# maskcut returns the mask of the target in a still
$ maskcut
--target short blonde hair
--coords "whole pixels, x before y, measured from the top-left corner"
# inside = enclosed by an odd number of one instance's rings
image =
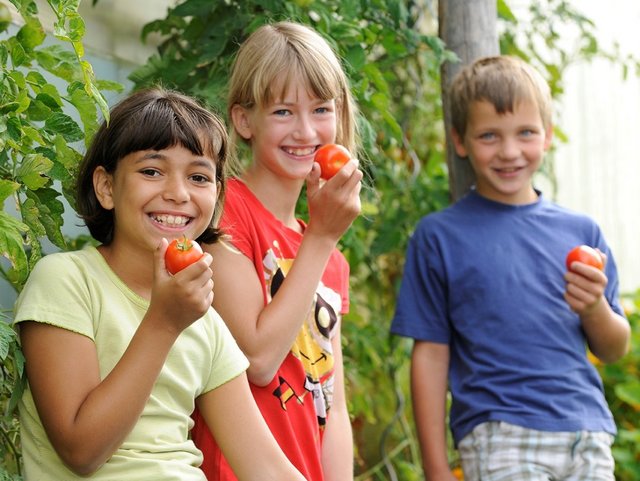
[[[343,145],[353,152],[357,152],[356,109],[349,87],[348,81],[337,55],[325,39],[313,29],[301,24],[290,22],[279,22],[261,26],[246,39],[239,49],[231,73],[227,106],[230,119],[233,105],[239,105],[245,108],[263,107],[283,98],[291,82],[296,79],[301,79],[306,82],[310,92],[322,100],[336,100],[337,130],[336,142]],[[234,130],[232,137],[234,143],[238,136]],[[280,81],[284,72],[284,82]]]
[[[491,103],[499,114],[512,113],[516,104],[522,101],[532,101],[537,105],[545,130],[552,125],[552,99],[549,85],[541,74],[529,64],[517,57],[509,56],[495,56],[481,58],[461,69],[453,79],[449,92],[452,126],[460,137],[465,137],[470,104],[475,101],[487,101]]]

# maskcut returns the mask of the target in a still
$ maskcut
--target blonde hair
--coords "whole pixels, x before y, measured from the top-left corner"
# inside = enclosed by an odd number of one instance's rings
[[[495,56],[481,58],[461,69],[453,80],[449,91],[452,125],[459,136],[464,137],[466,130],[470,104],[475,101],[487,101],[491,103],[499,114],[512,113],[516,104],[523,101],[532,101],[537,105],[544,127],[549,128],[552,123],[552,99],[549,85],[541,74],[533,67],[518,57],[508,56]]]
[[[338,57],[327,41],[314,30],[304,25],[291,22],[279,22],[261,26],[247,38],[238,51],[231,71],[228,99],[228,114],[231,119],[231,110],[235,104],[247,109],[266,106],[283,98],[292,81],[300,79],[306,83],[310,93],[322,100],[336,100],[337,126],[336,142],[343,145],[353,153],[357,152],[356,109],[349,87],[348,81]],[[232,144],[236,144],[238,136],[234,129],[232,133]]]

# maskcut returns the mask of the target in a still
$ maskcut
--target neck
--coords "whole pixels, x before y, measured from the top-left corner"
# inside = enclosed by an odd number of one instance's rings
[[[243,181],[252,192],[271,213],[285,225],[299,231],[299,226],[296,220],[295,213],[296,206],[302,187],[303,181],[299,180],[283,179],[276,176],[265,177],[262,172],[256,173],[249,168],[242,177]]]
[[[140,255],[137,253],[122,252],[124,250],[115,248],[113,243],[107,246],[99,246],[98,250],[114,273],[118,276],[123,283],[127,285],[131,290],[145,299],[150,299],[154,272],[153,274],[154,262],[153,255]]]

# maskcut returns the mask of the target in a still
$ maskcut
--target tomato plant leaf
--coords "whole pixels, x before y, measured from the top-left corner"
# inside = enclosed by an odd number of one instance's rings
[[[19,183],[6,179],[0,179],[0,205],[4,203],[7,198],[12,195],[19,189],[20,185]]]
[[[23,236],[28,230],[28,226],[3,211],[0,211],[0,254],[11,262],[11,267],[7,273],[8,280],[14,285],[24,281],[28,274],[28,265],[26,253],[24,249],[24,241]]]
[[[38,189],[45,186],[50,180],[48,176],[46,175],[53,165],[52,161],[41,154],[29,154],[25,156],[16,172],[16,178],[22,182],[28,189]]]
[[[45,129],[53,134],[58,133],[62,135],[68,142],[73,142],[81,140],[84,138],[84,134],[75,121],[68,115],[61,112],[55,112],[45,123]]]
[[[27,198],[23,205],[26,206],[25,212],[28,216],[24,218],[26,224],[28,225],[41,236],[46,234],[48,238],[53,244],[62,249],[66,248],[66,242],[62,234],[61,229],[64,222],[63,218],[64,206],[58,198],[60,193],[52,188],[42,188],[37,190],[26,192]]]

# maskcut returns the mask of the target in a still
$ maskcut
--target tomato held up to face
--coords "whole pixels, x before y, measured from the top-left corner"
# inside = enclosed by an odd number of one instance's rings
[[[337,144],[327,144],[320,147],[315,154],[315,161],[319,163],[321,168],[321,178],[327,180],[334,176],[342,166],[350,160],[351,156],[349,151],[344,146]]]
[[[169,245],[165,254],[165,262],[166,268],[171,274],[175,274],[198,260],[202,257],[203,253],[202,249],[198,243],[185,237],[172,240]]]
[[[572,263],[577,261],[597,268],[598,269],[603,270],[604,266],[602,258],[598,251],[587,245],[581,245],[572,249],[566,257],[566,266],[568,270],[571,270]]]

